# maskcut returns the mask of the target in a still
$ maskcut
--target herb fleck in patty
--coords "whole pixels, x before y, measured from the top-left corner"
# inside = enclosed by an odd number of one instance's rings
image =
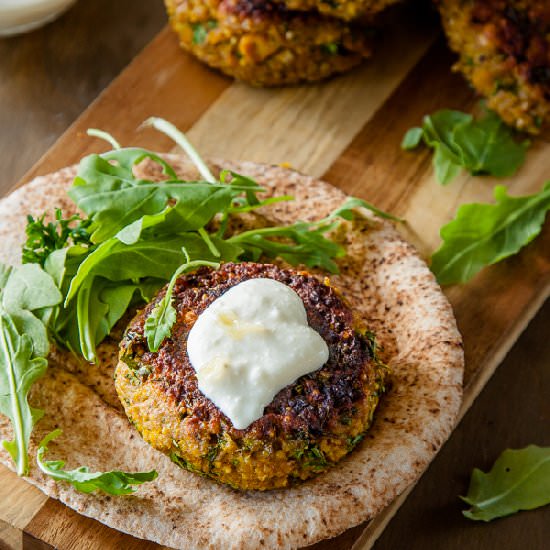
[[[120,361],[116,373],[116,387],[127,414],[146,440],[156,448],[168,454],[179,465],[240,489],[271,489],[286,486],[296,480],[303,480],[325,470],[345,456],[359,443],[370,424],[383,387],[385,368],[374,359],[370,333],[357,325],[352,313],[332,287],[305,272],[281,269],[273,265],[249,263],[237,264],[228,263],[215,270],[204,268],[178,279],[174,293],[174,304],[178,316],[170,338],[166,339],[156,354],[148,350],[144,335],[144,321],[163,293],[144,309],[129,325],[121,345]],[[231,287],[245,280],[264,276],[280,281],[296,291],[303,301],[310,326],[319,332],[329,346],[329,361],[320,369],[302,377],[279,392],[261,417],[244,430],[236,430],[227,417],[199,391],[195,374],[187,356],[186,343],[188,334],[198,316],[209,305]]]

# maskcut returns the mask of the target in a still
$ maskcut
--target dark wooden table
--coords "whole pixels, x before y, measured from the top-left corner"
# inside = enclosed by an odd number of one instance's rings
[[[470,522],[462,517],[458,495],[466,491],[471,470],[476,466],[486,470],[504,448],[521,448],[530,443],[550,446],[550,303],[547,302],[520,339],[376,544],[376,550],[399,549],[506,549],[535,550],[547,548],[550,540],[550,506],[486,524]],[[0,195],[5,194],[82,111],[162,27],[166,20],[161,0],[127,0],[86,2],[82,0],[58,21],[29,35],[0,40]],[[0,539],[0,549],[6,545]]]

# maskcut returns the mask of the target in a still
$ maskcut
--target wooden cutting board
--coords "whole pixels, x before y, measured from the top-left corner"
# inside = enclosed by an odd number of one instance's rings
[[[407,128],[419,124],[423,115],[442,107],[471,110],[477,100],[463,80],[449,71],[452,58],[434,27],[407,13],[389,29],[374,59],[352,73],[320,85],[278,90],[256,90],[221,77],[181,52],[170,30],[165,28],[59,140],[20,183],[78,161],[85,154],[101,150],[103,144],[84,135],[87,128],[98,127],[113,133],[123,145],[139,145],[163,151],[172,149],[171,141],[150,130],[138,130],[140,123],[151,115],[165,117],[185,131],[204,156],[289,164],[295,168],[323,178],[351,194],[364,198],[408,220],[406,235],[427,256],[439,245],[438,228],[451,219],[460,203],[491,200],[495,179],[461,176],[445,188],[435,182],[428,152],[403,153],[398,146]],[[444,289],[453,306],[465,342],[466,363],[463,415],[550,291],[550,224],[546,224],[543,234],[518,255],[486,270],[468,284]],[[153,543],[137,540],[82,516],[48,497],[0,466],[0,540],[20,548],[22,532],[25,548],[100,549],[141,549],[158,547]],[[517,176],[505,182],[513,195],[527,194],[539,190],[550,171],[550,143],[538,139],[530,149],[527,161]],[[373,521],[350,530],[339,537],[316,545],[317,549],[347,549],[368,550],[405,498],[404,494]]]

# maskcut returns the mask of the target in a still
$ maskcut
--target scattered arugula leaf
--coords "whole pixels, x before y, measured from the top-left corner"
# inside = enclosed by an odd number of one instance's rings
[[[39,444],[36,457],[39,468],[46,474],[57,481],[62,481],[72,484],[79,492],[88,493],[99,490],[111,495],[126,495],[136,492],[133,486],[142,484],[156,479],[158,475],[156,471],[129,473],[119,471],[99,472],[90,472],[88,467],[82,466],[73,470],[64,470],[65,462],[60,460],[52,461],[44,460],[44,455],[48,449],[47,445],[61,434],[61,430],[57,429],[47,434]]]
[[[28,471],[28,445],[33,426],[43,416],[43,411],[30,406],[28,402],[28,394],[33,383],[43,376],[47,368],[46,358],[50,347],[45,323],[48,319],[51,309],[61,301],[62,297],[52,278],[37,265],[25,265],[18,268],[12,268],[0,264],[0,412],[10,419],[14,436],[13,441],[2,441],[3,446],[11,455],[19,475],[26,475]]]
[[[498,262],[516,253],[535,238],[540,232],[547,212],[550,208],[550,180],[539,193],[521,197],[509,197],[504,186],[496,186],[494,190],[495,204],[481,204],[477,203],[462,205],[458,210],[455,219],[441,228],[440,232],[443,244],[432,256],[431,268],[441,284],[463,283],[469,280],[484,267]]]
[[[518,143],[514,138],[514,134],[493,111],[486,111],[482,118],[474,119],[470,114],[445,109],[424,117],[423,126],[409,129],[402,140],[401,147],[406,150],[414,149],[419,146],[421,141],[434,150],[433,163],[437,180],[444,185],[448,184],[457,176],[461,169],[465,169],[473,175],[489,174],[498,177],[512,176],[524,162],[528,142]]]
[[[420,145],[423,135],[423,129],[420,127],[412,127],[407,131],[402,140],[401,144],[401,148],[405,150],[411,150],[415,148]]]
[[[485,473],[478,469],[473,471],[467,496],[461,497],[466,503],[472,505],[470,509],[463,511],[465,517],[474,520],[490,521],[497,518],[509,515],[521,510],[530,510],[550,503],[550,447],[540,447],[532,445],[518,450],[505,450],[497,460],[489,472]]]

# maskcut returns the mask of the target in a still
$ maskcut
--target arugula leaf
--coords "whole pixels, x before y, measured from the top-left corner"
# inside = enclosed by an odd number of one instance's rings
[[[150,351],[157,352],[165,338],[170,337],[172,327],[176,321],[176,311],[172,304],[173,298],[173,290],[178,277],[187,271],[202,266],[208,266],[216,269],[219,267],[219,263],[200,260],[196,261],[190,261],[188,253],[184,250],[187,261],[178,268],[174,273],[168,285],[166,292],[164,296],[155,307],[146,321],[144,327],[144,331]]]
[[[201,157],[187,138],[183,132],[182,132],[170,122],[158,117],[151,117],[143,123],[143,127],[151,126],[169,137],[179,146],[180,146],[197,168],[202,177],[208,182],[215,183],[216,180],[208,167]],[[216,23],[214,20],[214,27]]]
[[[304,264],[309,267],[320,267],[332,273],[338,273],[338,268],[333,258],[344,256],[345,250],[341,245],[327,238],[325,234],[336,229],[339,224],[338,220],[333,221],[315,222],[297,222],[293,225],[280,227],[268,227],[250,230],[232,236],[226,241],[240,247],[244,250],[239,259],[247,261],[258,261],[262,255],[271,258],[279,257],[293,265]]]
[[[476,175],[488,173],[496,177],[502,178],[513,175],[524,162],[528,142],[516,143],[513,133],[494,112],[490,112],[474,123],[459,125],[455,128],[453,136],[454,141],[461,153],[461,159],[463,163],[472,174]]]
[[[0,265],[0,412],[9,418],[12,424],[14,440],[2,442],[3,446],[11,455],[19,475],[25,475],[28,471],[28,445],[33,426],[43,416],[43,411],[30,406],[28,402],[28,394],[33,383],[44,375],[47,368],[46,356],[49,350],[49,344],[47,332],[43,319],[48,319],[48,310],[59,303],[62,297],[53,280],[37,265],[29,264],[16,268]]]
[[[458,174],[462,168],[474,175],[489,174],[498,177],[512,176],[524,162],[528,142],[517,143],[512,132],[494,112],[487,111],[481,119],[476,120],[470,114],[445,109],[425,116],[421,128],[415,127],[406,132],[401,144],[402,149],[409,150],[416,148],[422,141],[435,152],[432,160],[437,180],[444,185],[450,183]]]
[[[368,208],[381,217],[398,220],[362,200],[351,198],[326,218],[315,222],[298,222],[289,226],[254,229],[224,238],[231,216],[264,207],[292,197],[259,197],[265,190],[253,180],[235,172],[223,171],[217,180],[184,135],[168,122],[155,118],[146,122],[171,137],[188,153],[205,181],[180,181],[171,165],[157,154],[140,148],[122,148],[112,136],[99,130],[92,130],[89,134],[109,141],[115,150],[99,155],[89,155],[82,160],[69,196],[88,217],[71,216],[65,219],[58,208],[53,222],[45,223],[45,216],[28,219],[27,238],[23,253],[24,266],[16,270],[0,265],[0,412],[10,418],[14,427],[15,440],[4,444],[16,463],[20,475],[28,471],[28,442],[33,425],[43,413],[29,406],[27,396],[31,385],[45,372],[49,348],[48,331],[58,342],[91,361],[96,360],[96,348],[130,307],[151,299],[165,281],[169,281],[166,293],[153,310],[144,327],[149,346],[154,351],[169,336],[176,317],[172,296],[177,277],[185,271],[202,265],[217,267],[219,261],[235,261],[277,256],[294,265],[318,266],[333,272],[339,271],[334,259],[344,254],[344,248],[330,238],[330,233],[339,227],[343,220],[353,220],[356,208]],[[85,493],[98,489],[114,494],[133,493],[132,485],[154,479],[156,472],[129,474],[121,472],[92,473],[85,467],[65,472],[63,461],[44,461],[47,444],[60,433],[55,430],[42,441],[36,457],[40,468],[54,479],[68,482]],[[135,176],[137,165],[148,159],[160,167],[162,181],[143,180]]]
[[[446,185],[452,181],[461,171],[461,167],[454,154],[447,148],[440,146],[436,147],[433,159],[433,164],[435,172],[436,178],[442,185]]]
[[[86,131],[87,135],[105,140],[110,144],[113,149],[120,149],[121,147],[119,143],[112,135],[107,132],[97,129],[91,128]]]
[[[371,211],[378,216],[382,218],[392,220],[398,222],[402,222],[403,220],[391,214],[381,210],[364,200],[354,197],[348,197],[345,202],[331,213],[329,217],[332,218],[340,217],[346,220],[352,220],[355,218],[355,214],[354,210],[358,208],[364,208]]]
[[[37,464],[42,471],[56,481],[62,481],[72,484],[79,492],[88,493],[99,490],[111,495],[126,495],[135,493],[134,486],[155,480],[159,474],[154,470],[147,472],[127,473],[119,471],[99,472],[90,472],[88,467],[83,466],[72,470],[64,470],[65,462],[60,460],[54,461],[44,460],[44,454],[48,450],[47,445],[62,433],[58,428],[45,436],[38,446],[37,455]]]
[[[458,209],[455,219],[441,228],[440,233],[444,243],[432,256],[431,268],[441,285],[468,281],[485,266],[493,264],[516,253],[535,238],[540,232],[547,212],[550,208],[550,180],[539,193],[522,197],[509,197],[504,186],[496,186],[494,190],[495,204],[480,204],[476,203],[463,205]]]
[[[54,336],[58,342],[91,361],[95,361],[95,349],[130,305],[135,304],[147,294],[173,278],[174,271],[186,261],[181,249],[188,251],[190,261],[218,262],[280,257],[293,265],[319,266],[333,272],[339,271],[333,259],[344,254],[344,249],[327,235],[339,226],[341,219],[353,220],[355,208],[368,208],[384,218],[397,219],[362,200],[351,198],[326,219],[311,223],[299,222],[290,226],[254,229],[224,239],[230,217],[291,198],[286,196],[263,199],[257,196],[265,190],[250,178],[231,171],[221,171],[218,182],[184,135],[167,121],[155,118],[146,122],[174,139],[194,161],[205,181],[179,181],[173,168],[157,154],[138,148],[120,148],[115,139],[99,130],[92,133],[114,144],[116,150],[100,155],[89,155],[81,161],[77,177],[68,194],[89,217],[86,222],[87,240],[83,242],[66,237],[49,249],[43,264],[62,290],[65,299],[63,305],[54,311],[51,325]],[[172,326],[171,302],[166,302],[149,322],[149,330],[157,335],[151,339],[152,347],[157,347]],[[160,182],[140,179],[134,175],[134,168],[146,158],[157,163],[166,179]],[[38,251],[32,242],[29,246],[29,257],[36,260]],[[72,222],[58,217],[58,223],[65,227]]]
[[[89,361],[94,361],[96,347],[108,334],[129,306],[148,298],[173,276],[174,271],[186,260],[182,248],[187,250],[192,260],[218,261],[218,257],[213,254],[208,245],[200,235],[189,231],[179,235],[157,237],[145,234],[136,244],[127,245],[114,238],[104,242],[84,257],[74,271],[67,276],[64,307],[58,314],[53,327],[56,339],[72,350],[82,355]],[[210,244],[215,247],[224,261],[235,261],[242,251],[241,247],[210,235]]]
[[[550,503],[550,447],[540,447],[531,445],[523,449],[517,450],[505,450],[497,460],[489,472],[485,473],[478,469],[473,471],[467,496],[460,498],[473,507],[463,512],[464,516],[473,520],[491,521],[493,519],[509,515],[521,510],[530,510]]]
[[[420,127],[412,127],[407,131],[402,140],[401,144],[401,148],[405,150],[411,150],[419,146],[423,136],[423,129]]]
[[[118,182],[114,183],[100,171],[104,169],[111,170],[112,165],[107,162],[108,169],[102,162],[98,161],[93,168],[88,166],[79,172],[79,178],[76,185],[69,190],[69,194],[80,208],[88,214],[92,221],[92,241],[97,244],[117,234],[121,229],[147,215],[159,214],[164,211],[167,217],[171,212],[173,226],[178,225],[180,231],[195,230],[206,225],[217,212],[230,206],[232,196],[234,191],[229,185],[175,181],[155,182],[138,180],[129,175],[123,185]],[[127,150],[123,149],[111,155],[123,156]],[[175,205],[168,205],[171,200],[175,200]]]
[[[180,235],[164,236],[156,238],[153,234],[131,245],[127,245],[114,238],[104,242],[83,260],[71,282],[65,301],[66,305],[74,298],[80,287],[90,277],[101,276],[113,281],[137,280],[146,277],[155,277],[160,279],[169,280],[174,272],[183,262],[185,258],[182,251],[183,246],[188,251],[191,259],[217,260],[217,256],[213,254],[205,241],[197,233],[187,232]],[[235,260],[241,249],[229,241],[224,241],[212,235],[210,239],[225,261]]]

